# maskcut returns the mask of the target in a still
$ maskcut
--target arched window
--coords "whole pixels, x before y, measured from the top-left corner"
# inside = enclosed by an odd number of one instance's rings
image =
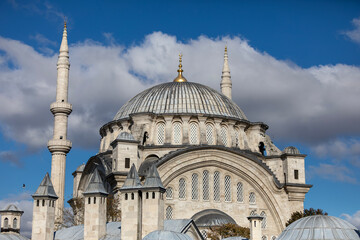
[[[220,172],[216,171],[215,173],[214,171],[214,201],[220,201]]]
[[[214,144],[214,129],[212,124],[207,124],[206,127],[206,138],[207,144],[212,145]]]
[[[191,124],[190,122],[189,131],[189,143],[192,144],[198,144],[199,140],[198,124],[194,122],[192,122]]]
[[[157,144],[162,145],[165,143],[165,123],[161,123],[163,122],[157,124]]]
[[[227,135],[227,130],[226,126],[221,126],[220,135],[222,144],[225,146],[229,145],[228,144]]]
[[[231,200],[231,177],[228,175],[226,175],[225,178],[225,200],[226,202],[230,202]]]
[[[262,236],[262,240],[267,240],[267,236]]]
[[[173,218],[172,214],[173,216],[173,210],[171,206],[168,206],[166,209],[165,217],[167,220],[171,220]]]
[[[256,210],[252,210],[249,215],[252,216],[258,215],[256,213]]]
[[[204,239],[207,239],[207,234],[206,230],[202,230],[201,233]]]
[[[237,185],[237,202],[243,202],[243,184],[240,182],[238,182]]]
[[[16,229],[17,227],[17,220],[15,217],[13,220],[13,229]]]
[[[166,190],[166,199],[173,199],[173,189],[170,187],[169,186]]]
[[[260,215],[261,217],[262,215],[263,219],[261,225],[261,226],[263,229],[266,228],[267,224],[267,217],[265,212],[263,210]]]
[[[134,200],[134,193],[131,193],[131,200]]]
[[[125,196],[125,200],[128,200],[128,194],[126,192]]]
[[[179,199],[185,199],[186,197],[186,182],[184,178],[181,178],[179,181]]]
[[[240,132],[238,128],[235,128],[235,145],[238,149],[239,148],[240,142]]]
[[[276,240],[276,236],[272,236],[271,240]]]
[[[94,204],[96,204],[96,197],[94,197]]]
[[[173,125],[173,143],[176,144],[181,144],[182,142],[182,130],[181,123],[179,122],[175,122]]]
[[[8,218],[5,218],[4,221],[4,228],[8,228]]]
[[[209,171],[205,170],[204,172],[203,170],[203,200],[208,201],[209,199]]]
[[[198,198],[198,174],[194,173],[195,174],[192,174],[192,200],[197,200]]]
[[[251,204],[255,204],[256,202],[256,197],[254,192],[250,192],[249,197],[249,203]]]

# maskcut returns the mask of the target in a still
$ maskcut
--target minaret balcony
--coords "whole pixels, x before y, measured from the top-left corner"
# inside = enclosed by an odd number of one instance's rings
[[[69,115],[72,111],[72,104],[65,102],[55,102],[50,105],[50,111],[54,114],[59,113],[63,113]]]
[[[70,140],[64,139],[53,139],[48,141],[48,148],[51,153],[55,152],[59,152],[68,153],[70,150],[72,146],[72,142]]]

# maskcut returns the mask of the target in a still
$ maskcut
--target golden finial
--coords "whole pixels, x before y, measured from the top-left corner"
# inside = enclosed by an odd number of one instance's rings
[[[225,51],[227,54],[227,45],[225,45]]]
[[[174,80],[174,82],[187,82],[186,78],[182,76],[182,71],[183,73],[182,66],[182,56],[183,56],[180,52],[179,57],[179,66],[178,64],[179,69],[177,70],[178,74],[178,75]]]

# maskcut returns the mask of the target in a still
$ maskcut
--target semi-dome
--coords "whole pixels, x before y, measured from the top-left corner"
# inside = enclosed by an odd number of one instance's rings
[[[174,115],[179,114],[183,114],[187,115],[192,114],[199,114],[215,116],[221,116],[243,120],[248,120],[243,112],[233,101],[222,94],[211,88],[198,83],[188,82],[168,82],[150,88],[138,94],[121,107],[115,116],[114,120],[124,119],[129,117],[130,115],[142,113],[165,114],[170,114]]]
[[[286,147],[283,151],[283,153],[288,154],[300,154],[300,152],[297,148],[293,146],[288,146],[290,147]]]
[[[342,219],[336,217],[323,215],[316,215],[299,219],[287,227],[277,239],[278,240],[321,240],[325,239],[328,240],[338,240],[342,239],[355,240],[360,240],[359,231],[353,225],[346,221]]]

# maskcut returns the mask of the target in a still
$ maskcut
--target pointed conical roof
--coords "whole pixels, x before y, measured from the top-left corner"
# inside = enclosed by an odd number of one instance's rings
[[[164,190],[164,187],[158,172],[156,167],[155,164],[153,164],[150,169],[145,181],[144,187],[147,188],[163,188]]]
[[[36,197],[45,197],[56,198],[57,200],[58,196],[56,194],[51,181],[48,173],[47,172],[36,192],[31,196]]]
[[[134,164],[133,164],[128,174],[123,186],[122,186],[121,190],[129,189],[133,189],[140,188],[142,187],[138,173]]]
[[[91,180],[88,185],[85,192],[83,193],[84,195],[93,194],[101,194],[108,195],[108,193],[106,190],[104,186],[104,184],[100,175],[97,168],[96,168],[92,176]]]

